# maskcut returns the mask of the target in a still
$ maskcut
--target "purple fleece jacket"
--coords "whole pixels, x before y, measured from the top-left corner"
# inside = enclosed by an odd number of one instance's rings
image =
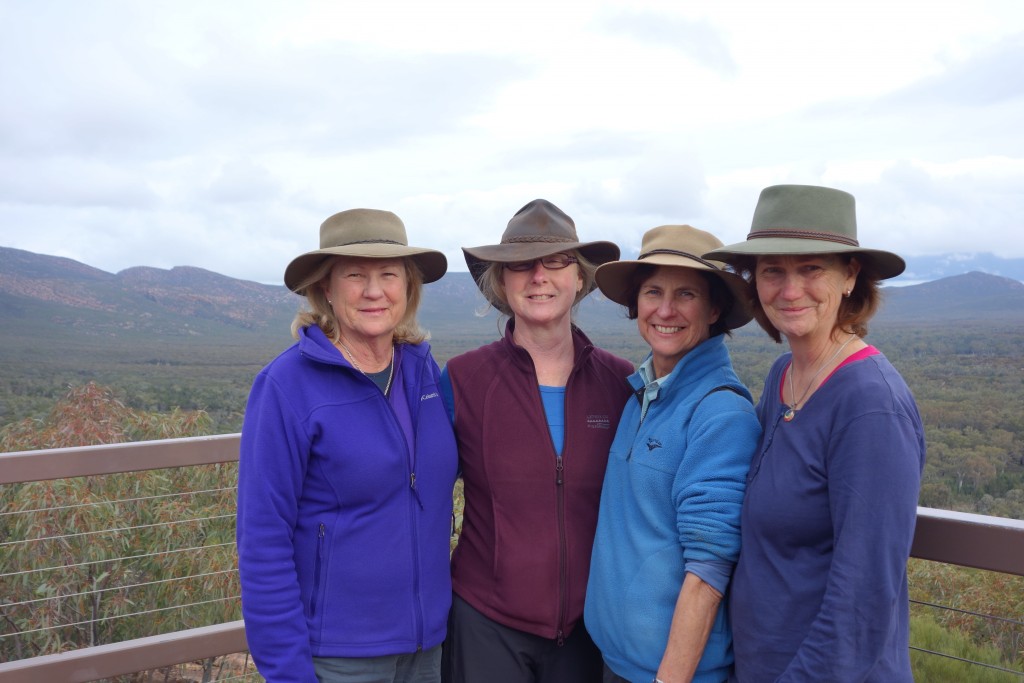
[[[260,672],[270,681],[316,681],[311,657],[367,657],[407,653],[436,646],[444,639],[451,598],[449,541],[457,452],[451,427],[438,391],[439,370],[426,344],[397,346],[395,375],[390,401],[372,381],[350,365],[316,326],[300,331],[300,339],[256,376],[249,398],[241,440],[237,533],[243,612],[249,646]],[[393,405],[406,402],[416,447],[411,451]]]

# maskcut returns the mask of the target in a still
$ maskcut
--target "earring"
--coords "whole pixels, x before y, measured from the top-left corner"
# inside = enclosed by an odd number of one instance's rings
[[[847,298],[848,298],[851,296],[852,290],[846,290],[844,293],[844,297]]]

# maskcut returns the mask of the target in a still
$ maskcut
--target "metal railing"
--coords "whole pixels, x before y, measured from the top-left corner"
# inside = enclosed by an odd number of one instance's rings
[[[82,683],[247,651],[243,622],[226,623],[4,663],[0,663],[0,683],[36,683],[43,681]],[[0,486],[28,482],[230,462],[238,460],[239,434],[173,439],[160,441],[0,454]],[[912,556],[938,562],[1024,576],[1024,521],[919,507]]]

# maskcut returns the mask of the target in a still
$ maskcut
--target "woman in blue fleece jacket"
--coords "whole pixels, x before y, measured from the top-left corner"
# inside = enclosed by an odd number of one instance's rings
[[[626,306],[652,352],[630,379],[636,398],[627,403],[612,444],[602,494],[584,616],[585,623],[605,660],[604,682],[723,683],[732,664],[731,639],[723,599],[740,547],[739,517],[749,462],[761,433],[749,393],[736,376],[723,340],[729,331],[750,321],[743,280],[698,255],[722,243],[710,234],[688,226],[660,226],[644,234],[639,260],[603,264],[597,271],[597,284],[607,297]]]
[[[781,355],[768,374],[757,410],[765,432],[750,469],[742,518],[742,547],[730,598],[736,652],[735,681],[742,683],[824,681],[839,683],[911,683],[907,562],[915,527],[920,476],[925,457],[924,430],[912,394],[896,370],[878,350],[864,342],[868,321],[880,305],[879,281],[902,273],[905,264],[898,255],[858,245],[854,196],[832,188],[782,184],[762,190],[747,241],[704,254],[727,261],[749,278],[756,294],[752,305],[756,320],[777,343],[786,337],[791,353]]]
[[[386,681],[396,683],[431,683],[439,680],[440,652],[450,606],[449,541],[457,452],[453,434],[438,389],[439,371],[415,319],[423,282],[439,280],[447,268],[441,252],[408,246],[404,224],[391,212],[355,208],[329,217],[320,228],[320,249],[296,257],[285,270],[285,285],[306,297],[311,310],[300,312],[291,326],[298,341],[257,375],[249,397],[241,439],[237,531],[243,614],[249,647],[261,674],[271,683],[294,682]]]

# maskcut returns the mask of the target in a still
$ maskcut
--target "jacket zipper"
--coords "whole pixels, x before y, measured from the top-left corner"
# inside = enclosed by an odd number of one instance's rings
[[[319,587],[321,576],[321,572],[323,556],[323,549],[325,534],[325,524],[319,523],[317,549],[314,567],[314,571],[313,584],[310,601],[310,613],[311,617],[316,615],[316,608],[319,591]]]
[[[420,566],[419,539],[417,519],[417,511],[410,500],[409,514],[411,525],[411,532],[410,536],[413,559],[413,588],[417,609],[415,610],[417,651],[421,651],[423,639],[423,609],[420,579]],[[415,495],[414,474],[411,487]],[[419,501],[418,494],[415,499]]]
[[[415,611],[417,652],[422,650],[424,626],[424,612],[421,589],[421,562],[419,550],[419,541],[418,512],[410,501],[409,513],[411,549],[413,560],[413,588],[416,605]],[[416,471],[417,467],[415,447],[411,451],[399,422],[398,428],[401,439],[407,450],[407,461],[409,469],[409,485],[410,491],[421,512],[425,509],[416,486]],[[408,405],[411,424],[414,430],[418,420],[419,404]],[[390,410],[390,400],[387,404]]]
[[[564,463],[562,453],[556,453],[556,477],[557,507],[559,546],[559,610],[556,635],[556,642],[559,647],[563,646],[565,642],[566,621],[568,610],[568,557],[567,536],[565,522],[565,504]],[[569,424],[569,388],[585,354],[582,351],[573,361],[573,366],[567,379],[563,399],[564,405],[563,412],[566,416],[565,423]],[[563,453],[568,451],[569,434],[567,429],[563,439]]]
[[[559,605],[558,628],[556,637],[558,647],[564,646],[565,636],[565,620],[568,609],[567,564],[567,544],[565,526],[564,473],[563,459],[560,453],[556,458],[556,477],[558,516],[559,548],[559,582],[560,600]]]
[[[565,510],[564,467],[562,454],[556,452],[555,481],[557,493],[557,506],[559,549],[559,610],[556,634],[556,642],[559,647],[563,646],[565,641],[566,616],[568,612],[568,555],[565,522]],[[565,405],[564,414],[568,415],[569,386],[585,356],[589,354],[589,346],[574,355],[573,366],[567,379],[565,387],[565,394],[563,400]],[[532,371],[534,381],[539,385],[536,369],[531,360],[529,366]],[[563,451],[567,451],[568,433],[563,438]],[[537,399],[541,404],[541,412],[543,415],[543,405],[538,392]],[[552,441],[552,451],[554,446]]]

